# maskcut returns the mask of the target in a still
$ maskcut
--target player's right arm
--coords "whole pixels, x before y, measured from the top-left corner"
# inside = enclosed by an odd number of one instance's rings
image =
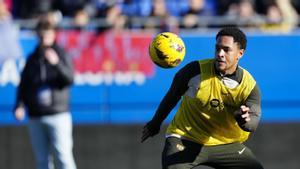
[[[144,126],[141,141],[142,142],[144,141],[151,136],[151,137],[159,133],[162,122],[164,121],[171,111],[174,108],[188,88],[188,83],[191,78],[196,74],[198,73],[199,75],[199,70],[200,70],[198,61],[193,61],[188,64],[184,67],[178,71],[173,79],[171,86],[166,94],[163,98],[159,105],[153,118]]]

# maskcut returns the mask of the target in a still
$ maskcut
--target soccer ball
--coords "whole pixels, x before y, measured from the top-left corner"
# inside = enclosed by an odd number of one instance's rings
[[[157,65],[163,68],[172,68],[177,66],[183,61],[185,54],[185,45],[182,39],[177,35],[173,33],[169,32],[164,32],[155,36],[155,37],[150,44],[149,49],[149,53],[152,61]]]

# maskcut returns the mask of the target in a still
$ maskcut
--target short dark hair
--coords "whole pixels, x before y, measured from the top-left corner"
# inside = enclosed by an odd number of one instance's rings
[[[236,42],[237,42],[241,50],[242,49],[246,49],[247,44],[247,40],[246,36],[243,31],[242,32],[239,28],[235,27],[226,27],[224,28],[223,28],[217,33],[216,38],[217,39],[221,36],[229,36],[233,37],[235,43]]]
[[[56,26],[48,20],[46,19],[43,19],[39,20],[36,26],[36,31],[39,32],[45,30],[56,30]]]

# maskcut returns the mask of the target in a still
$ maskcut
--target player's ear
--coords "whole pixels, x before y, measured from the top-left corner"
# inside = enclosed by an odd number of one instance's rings
[[[241,59],[244,54],[245,49],[244,51],[244,49],[240,49],[239,51],[239,55],[237,59],[239,59],[237,60]]]

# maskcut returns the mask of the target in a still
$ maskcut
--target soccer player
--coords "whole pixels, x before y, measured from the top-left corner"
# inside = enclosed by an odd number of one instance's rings
[[[216,35],[215,54],[214,58],[191,62],[176,73],[171,86],[159,105],[154,117],[144,126],[141,140],[142,142],[151,137],[159,133],[161,124],[178,102],[182,99],[180,106],[174,118],[167,128],[165,145],[162,155],[162,169],[188,169],[200,165],[204,165],[219,169],[262,169],[263,167],[253,154],[250,149],[242,143],[248,139],[251,132],[255,131],[258,125],[261,114],[261,99],[259,87],[250,73],[238,64],[245,52],[247,41],[246,35],[239,29],[235,27],[228,27],[220,30]]]

